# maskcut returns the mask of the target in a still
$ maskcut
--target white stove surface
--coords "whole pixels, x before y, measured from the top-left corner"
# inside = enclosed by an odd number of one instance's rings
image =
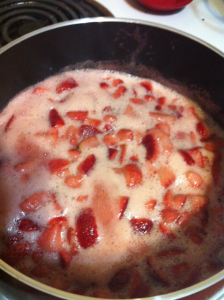
[[[167,26],[176,29],[200,39],[211,45],[224,53],[224,0],[195,0],[190,4],[181,10],[169,13],[155,13],[146,9],[135,0],[96,0],[101,4],[107,8],[116,18],[124,18],[137,20],[151,22]],[[223,290],[221,290],[209,300],[224,300]],[[0,291],[0,300],[11,300],[2,295]],[[199,300],[205,300],[203,299],[196,299]]]

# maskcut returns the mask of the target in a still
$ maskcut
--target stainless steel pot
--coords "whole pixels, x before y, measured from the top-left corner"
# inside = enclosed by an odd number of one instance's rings
[[[223,124],[224,92],[224,61],[222,53],[201,41],[169,28],[145,22],[107,18],[97,18],[95,19],[86,19],[61,23],[31,33],[0,49],[0,108],[3,109],[10,99],[20,91],[29,86],[61,71],[65,68],[86,67],[113,69],[129,72],[133,74],[152,78],[168,86],[173,87],[185,94],[189,94]],[[42,284],[20,273],[1,260],[0,261],[0,291],[11,299],[16,300],[26,299],[31,300],[50,299],[86,299],[85,296],[76,295],[61,291]],[[153,297],[147,299],[177,299],[200,291],[224,278],[224,270],[214,276],[200,283],[185,289],[170,294]]]

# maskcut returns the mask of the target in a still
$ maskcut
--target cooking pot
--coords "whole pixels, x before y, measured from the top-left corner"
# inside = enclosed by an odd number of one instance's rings
[[[154,79],[187,95],[197,101],[215,117],[215,119],[223,123],[224,93],[224,63],[223,54],[216,49],[193,37],[163,26],[138,21],[107,18],[94,18],[61,23],[38,30],[12,42],[0,50],[0,105],[2,110],[10,99],[23,89],[63,70],[67,69],[87,67],[88,68],[115,69]],[[0,261],[0,291],[10,299],[19,300],[24,299],[35,300],[46,299],[50,300],[59,299],[85,299],[87,297],[63,292],[40,283],[20,273],[1,260]],[[180,291],[157,297],[152,297],[147,299],[177,299],[197,292],[210,286],[224,278],[224,270],[214,276],[202,282]]]

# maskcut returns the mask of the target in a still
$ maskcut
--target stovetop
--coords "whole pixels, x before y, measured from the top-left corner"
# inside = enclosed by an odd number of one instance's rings
[[[80,18],[100,16],[106,16],[152,22],[158,24],[164,25],[181,31],[201,40],[201,41],[211,45],[219,50],[224,54],[224,0],[195,0],[185,8],[180,10],[167,13],[158,13],[150,11],[142,6],[135,0],[97,0],[97,2],[93,0],[31,0],[27,1],[17,0],[0,1],[0,32],[3,26],[3,33],[4,39],[0,36],[0,47],[17,37],[38,28],[52,24],[56,22],[62,22],[68,20]],[[224,300],[224,280],[220,283],[214,285],[208,296],[203,293],[193,296],[186,297],[181,300]],[[32,12],[30,16],[26,17],[27,2],[34,3],[32,9],[34,8],[36,2],[41,2],[41,7],[37,8],[41,11],[42,16]],[[4,6],[4,14],[11,14],[12,18],[4,25],[1,23],[4,16],[1,10]],[[22,16],[11,10],[14,5],[19,9],[23,9]],[[77,4],[82,2],[87,10],[78,9]],[[57,6],[56,10],[53,6],[53,11],[56,11],[56,17],[52,12],[52,6],[55,2]],[[0,300],[11,300],[3,296],[0,291]],[[10,27],[10,34],[7,32]]]

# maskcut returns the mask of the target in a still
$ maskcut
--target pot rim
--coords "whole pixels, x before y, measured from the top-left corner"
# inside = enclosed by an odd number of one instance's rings
[[[79,24],[93,23],[116,22],[136,24],[149,26],[169,31],[183,36],[193,40],[203,45],[224,58],[224,53],[215,47],[208,43],[194,36],[168,26],[157,24],[153,22],[142,21],[135,19],[120,18],[104,17],[97,17],[93,18],[86,18],[77,20],[67,21],[55,24],[36,30],[21,37],[11,42],[5,46],[0,49],[0,55],[9,49],[27,39],[31,37],[42,33],[46,31],[53,30],[61,27],[74,25]],[[85,296],[74,294],[67,292],[48,286],[33,279],[21,273],[0,259],[0,269],[21,282],[33,288],[45,293],[68,300],[73,300],[77,299],[84,300],[88,297]],[[191,295],[203,290],[224,279],[224,269],[222,271],[207,279],[190,287],[167,294],[149,297],[145,298],[147,300],[170,300],[177,299]],[[96,298],[91,297],[87,298],[94,299]]]

